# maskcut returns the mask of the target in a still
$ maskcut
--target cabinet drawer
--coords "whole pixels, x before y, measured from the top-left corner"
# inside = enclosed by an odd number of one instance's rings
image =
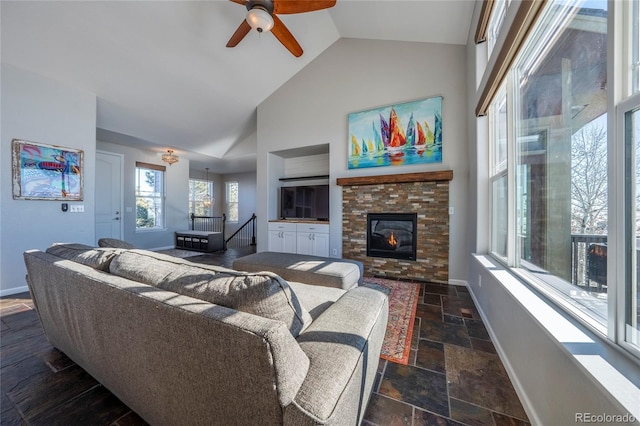
[[[316,224],[298,223],[297,226],[297,232],[321,233],[329,233],[329,225],[327,224]]]
[[[269,222],[268,227],[270,231],[276,230],[274,231],[291,231],[295,232],[296,230],[296,223],[274,222]]]

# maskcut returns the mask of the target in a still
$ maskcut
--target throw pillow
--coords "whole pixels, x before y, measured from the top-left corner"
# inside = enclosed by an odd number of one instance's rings
[[[108,271],[112,259],[122,250],[110,248],[97,248],[82,244],[74,243],[55,243],[45,251],[46,253],[89,266],[97,270]]]
[[[266,272],[256,273],[244,273],[222,268],[194,264],[184,260],[142,250],[129,250],[121,253],[115,257],[110,267],[110,273],[160,288],[245,312],[284,322],[295,338],[312,322],[310,314],[301,305],[295,293],[284,279],[275,274]]]
[[[98,246],[101,247],[114,248],[131,249],[135,249],[136,247],[129,243],[125,241],[119,239],[111,238],[100,238],[98,241]]]

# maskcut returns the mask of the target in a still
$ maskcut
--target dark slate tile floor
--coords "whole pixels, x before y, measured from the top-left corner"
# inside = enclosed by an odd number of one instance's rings
[[[469,295],[466,288],[436,284],[422,284],[414,331],[409,365],[403,366],[380,359],[377,382],[363,421],[364,426],[379,425],[528,425],[526,416]],[[89,425],[138,426],[147,424],[106,389],[64,355],[47,342],[28,292],[0,298],[0,424],[6,425]],[[249,253],[229,251],[225,253],[199,256],[190,260],[230,267],[233,258]]]
[[[489,425],[494,426],[513,425],[529,425],[528,419],[478,312],[466,287],[423,282],[416,314],[409,365],[404,366],[380,359],[378,380],[366,412],[363,424],[368,426],[401,425]]]

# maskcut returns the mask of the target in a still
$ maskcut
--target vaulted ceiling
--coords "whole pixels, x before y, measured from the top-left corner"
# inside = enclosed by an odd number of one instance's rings
[[[334,8],[308,13],[279,16],[304,49],[304,54],[296,59],[269,33],[250,32],[235,48],[225,48],[226,43],[244,18],[247,9],[231,1],[4,1],[0,3],[1,23],[1,60],[7,63],[96,94],[98,136],[100,140],[143,147],[161,152],[169,147],[199,165],[207,164],[222,173],[255,169],[255,152],[240,145],[256,138],[256,106],[341,37],[455,44],[466,43],[475,0],[422,0],[400,1],[338,0]]]

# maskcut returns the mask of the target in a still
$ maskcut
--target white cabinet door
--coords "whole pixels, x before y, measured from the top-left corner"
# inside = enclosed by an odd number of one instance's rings
[[[288,223],[274,222],[269,224],[269,230],[268,247],[269,251],[291,253],[296,253],[297,244],[296,239],[296,230],[295,223]]]
[[[297,247],[296,232],[290,231],[282,231],[282,252],[287,253],[296,253]]]
[[[313,236],[313,255],[325,257],[329,257],[329,233],[315,233]]]
[[[281,231],[269,231],[268,246],[268,251],[275,252],[282,252],[282,246]]]
[[[300,254],[313,255],[314,249],[314,242],[312,238],[314,234],[306,232],[297,232],[297,253]]]
[[[297,227],[298,239],[298,253],[325,257],[329,256],[329,224],[298,224]]]

